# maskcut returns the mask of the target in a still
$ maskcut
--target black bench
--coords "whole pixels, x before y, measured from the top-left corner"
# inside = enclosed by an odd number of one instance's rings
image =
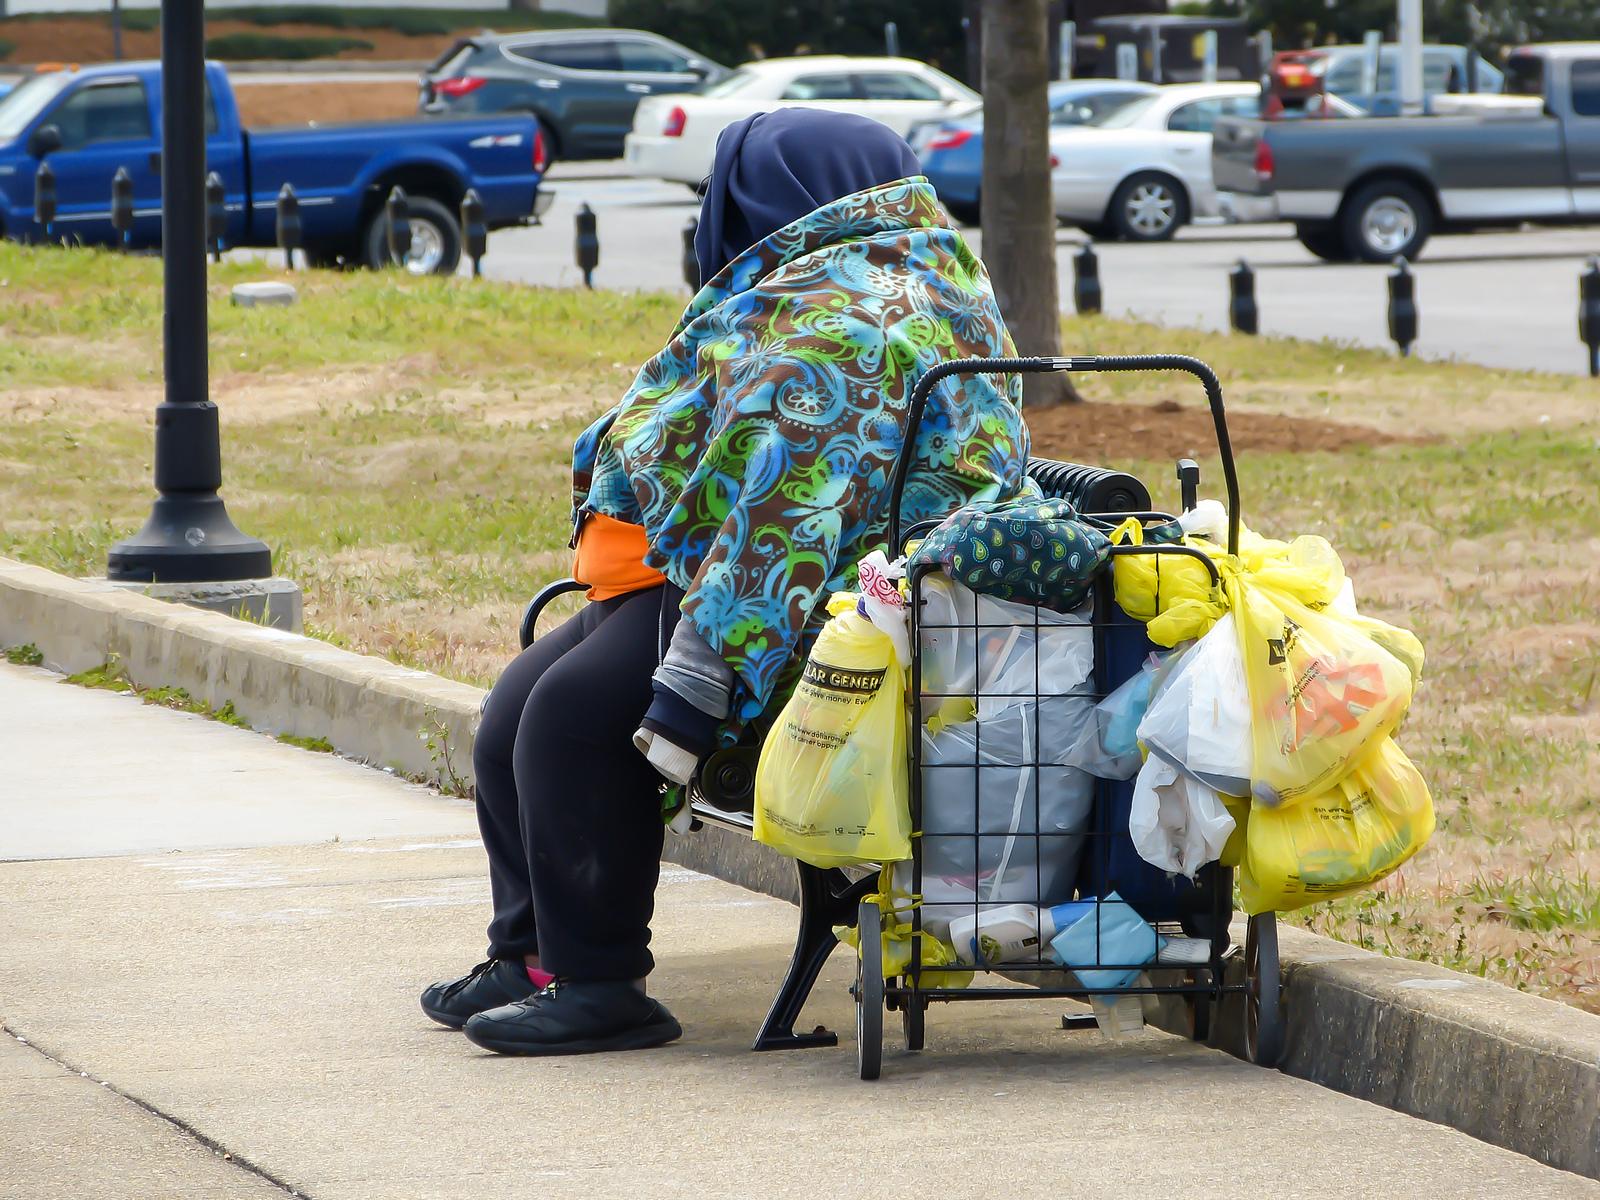
[[[877,871],[819,868],[797,861],[799,920],[795,947],[786,975],[755,1040],[754,1050],[769,1050],[836,1046],[837,1034],[823,1027],[797,1033],[794,1026],[822,967],[837,944],[834,928],[854,926],[860,901],[877,887]],[[713,753],[704,760],[688,790],[695,829],[709,823],[747,835],[752,833],[755,771],[759,745],[742,744]],[[1129,474],[1098,467],[1036,458],[1028,460],[1027,473],[1046,496],[1068,500],[1081,512],[1110,516],[1150,513],[1152,497],[1143,483]],[[584,589],[585,585],[566,578],[544,587],[527,606],[518,633],[524,650],[534,641],[536,624],[543,610],[559,596]],[[1189,505],[1199,468],[1186,459],[1178,468]]]

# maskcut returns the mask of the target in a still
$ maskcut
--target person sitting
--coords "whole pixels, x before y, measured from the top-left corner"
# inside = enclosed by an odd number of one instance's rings
[[[782,703],[833,591],[852,585],[856,561],[885,542],[890,480],[904,441],[909,394],[921,373],[944,359],[1015,354],[983,266],[947,220],[907,144],[884,125],[852,114],[790,108],[745,118],[720,134],[694,243],[703,281],[664,348],[644,364],[624,398],[578,438],[573,457],[575,577],[590,587],[585,608],[512,661],[487,698],[474,753],[478,818],[489,862],[493,909],[487,959],[462,977],[426,989],[423,1011],[491,1051],[539,1055],[650,1047],[680,1037],[680,1024],[643,986],[653,967],[649,930],[663,842],[663,788],[689,781],[700,758]],[[907,521],[941,517],[967,501],[1004,499],[1022,489],[1028,446],[1016,376],[974,376],[939,387],[928,401],[903,502]]]

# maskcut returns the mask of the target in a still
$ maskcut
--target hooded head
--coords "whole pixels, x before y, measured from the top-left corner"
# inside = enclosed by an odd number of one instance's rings
[[[794,107],[753,115],[724,129],[719,137],[694,242],[702,283],[710,280],[734,257],[792,222],[829,203],[865,189],[921,174],[920,163],[903,138],[875,120],[847,113]]]

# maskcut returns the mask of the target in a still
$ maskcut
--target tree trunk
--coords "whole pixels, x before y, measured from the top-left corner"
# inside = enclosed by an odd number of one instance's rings
[[[1054,211],[1050,188],[1049,151],[1047,0],[984,0],[982,7],[982,83],[985,129],[981,192],[982,252],[1004,316],[1019,352],[1025,355],[1059,355],[1060,329]],[[1025,395],[1030,405],[1079,399],[1065,374],[1025,375]]]

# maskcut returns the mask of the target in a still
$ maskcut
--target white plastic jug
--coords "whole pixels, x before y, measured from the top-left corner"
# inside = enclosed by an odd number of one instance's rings
[[[991,965],[1042,960],[1041,947],[1055,936],[1057,931],[1075,923],[1094,907],[1092,902],[1068,902],[1042,910],[1031,904],[1012,904],[966,913],[950,920],[949,933],[958,961],[968,965]]]

